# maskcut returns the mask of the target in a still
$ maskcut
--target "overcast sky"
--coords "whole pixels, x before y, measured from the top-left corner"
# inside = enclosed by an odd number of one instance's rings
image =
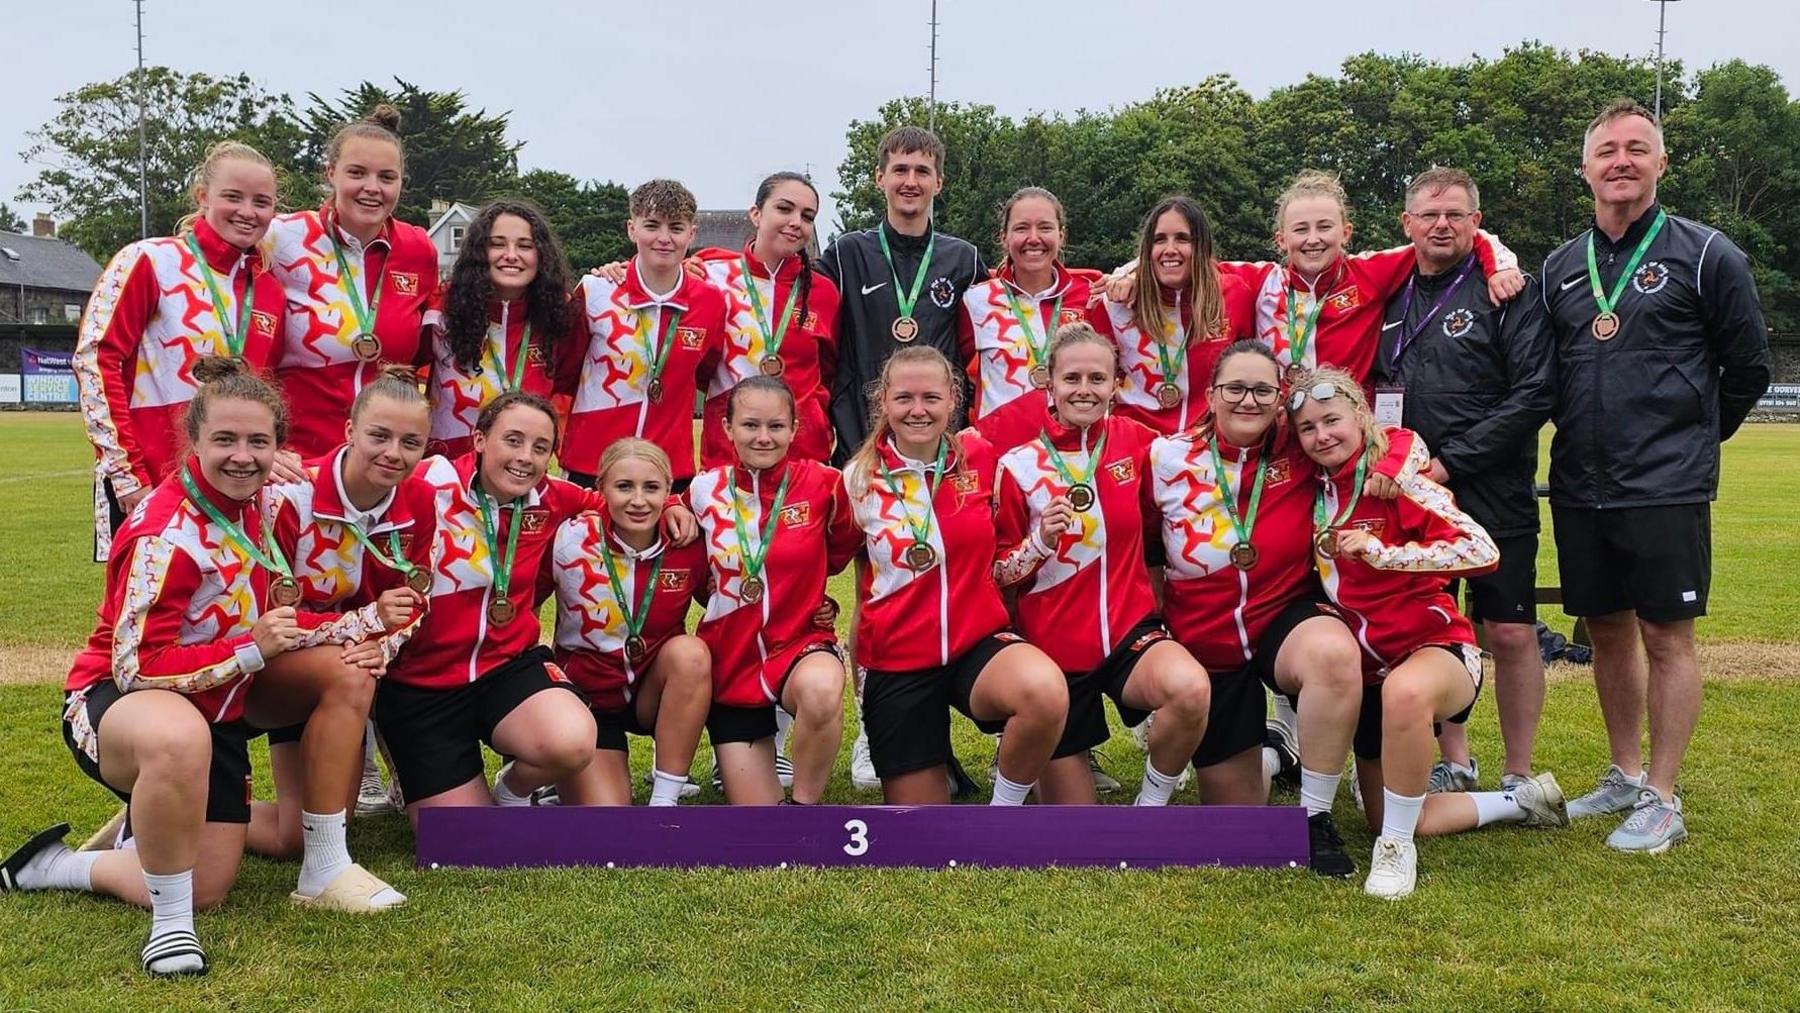
[[[233,0],[146,0],[146,63],[215,74],[247,72],[269,89],[303,97],[397,76],[432,89],[462,89],[473,107],[510,112],[511,137],[525,142],[520,164],[625,184],[665,174],[685,181],[707,208],[744,208],[761,176],[774,169],[810,167],[826,201],[822,232],[835,220],[829,204],[849,120],[869,117],[888,98],[927,91],[930,0],[757,3],[670,0],[547,2],[389,0],[352,4],[326,0],[305,10]],[[1490,58],[1525,39],[1619,54],[1654,53],[1657,5],[1649,0],[1517,0],[1461,3],[1366,0],[1362,3],[1093,0],[939,0],[939,100],[993,103],[1003,114],[1102,108],[1143,99],[1158,89],[1228,72],[1258,98],[1311,72],[1332,74],[1347,55],[1373,49],[1457,62],[1475,53]],[[135,63],[131,0],[7,0],[0,107],[0,197],[31,218],[16,192],[37,171],[20,157],[33,130],[54,115],[56,95],[128,72]],[[1734,57],[1775,67],[1791,90],[1800,79],[1793,4],[1779,0],[1686,0],[1668,4],[1668,55],[1696,69]]]

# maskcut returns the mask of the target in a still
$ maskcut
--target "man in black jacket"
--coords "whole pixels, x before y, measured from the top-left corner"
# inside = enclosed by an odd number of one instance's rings
[[[1568,804],[1571,817],[1632,811],[1607,840],[1615,849],[1660,853],[1687,837],[1674,782],[1700,712],[1701,684],[1694,644],[1694,619],[1705,613],[1710,576],[1710,503],[1717,494],[1721,441],[1733,435],[1770,382],[1771,360],[1763,318],[1746,256],[1716,229],[1665,213],[1656,200],[1656,183],[1668,166],[1661,129],[1654,114],[1626,99],[1605,108],[1586,129],[1582,169],[1595,198],[1595,225],[1548,256],[1540,280],[1556,340],[1556,432],[1551,448],[1551,501],[1566,612],[1589,619],[1597,683],[1613,764],[1594,791]],[[1648,702],[1651,765],[1643,772],[1639,738]]]
[[[1496,307],[1487,296],[1486,278],[1471,250],[1481,219],[1477,184],[1465,171],[1435,167],[1413,177],[1406,191],[1402,225],[1415,250],[1417,267],[1404,288],[1388,303],[1373,374],[1377,415],[1419,433],[1433,454],[1427,476],[1453,490],[1459,505],[1494,537],[1501,550],[1499,570],[1469,581],[1470,617],[1482,623],[1485,645],[1495,658],[1495,692],[1505,753],[1502,791],[1532,777],[1531,755],[1544,695],[1544,672],[1535,632],[1535,595],[1539,516],[1535,493],[1537,434],[1553,408],[1550,333],[1535,280],[1527,277],[1520,297]],[[1461,725],[1448,725],[1440,741],[1446,759],[1433,769],[1433,791],[1473,788],[1475,769]]]

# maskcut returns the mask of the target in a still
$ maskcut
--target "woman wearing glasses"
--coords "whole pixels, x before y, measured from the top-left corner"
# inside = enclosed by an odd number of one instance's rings
[[[1268,788],[1260,757],[1264,728],[1263,684],[1298,701],[1302,800],[1308,812],[1312,865],[1321,874],[1344,877],[1355,872],[1329,815],[1355,726],[1361,698],[1360,654],[1348,628],[1320,594],[1311,567],[1311,517],[1314,490],[1306,458],[1285,428],[1279,425],[1280,372],[1274,354],[1257,340],[1240,340],[1221,352],[1206,390],[1207,414],[1193,430],[1156,440],[1150,451],[1146,524],[1160,524],[1162,560],[1150,545],[1151,562],[1164,564],[1163,614],[1173,635],[1212,674],[1210,720],[1194,757],[1202,801],[1209,804],[1264,804]],[[1366,479],[1371,496],[1392,495],[1413,442],[1408,434],[1391,439],[1387,455],[1373,464]]]

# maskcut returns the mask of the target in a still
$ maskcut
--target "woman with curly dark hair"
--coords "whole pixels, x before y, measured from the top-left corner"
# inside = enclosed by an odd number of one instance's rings
[[[440,310],[426,318],[432,352],[429,390],[432,404],[429,452],[454,457],[472,450],[475,421],[483,405],[502,393],[520,388],[547,398],[551,392],[553,355],[576,316],[568,299],[573,280],[559,241],[541,209],[523,200],[499,199],[484,205],[472,220],[443,292]]]

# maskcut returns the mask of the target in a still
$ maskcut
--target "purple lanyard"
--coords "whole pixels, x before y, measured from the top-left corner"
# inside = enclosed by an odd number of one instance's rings
[[[1444,293],[1425,315],[1417,327],[1410,330],[1404,326],[1405,312],[1410,309],[1412,293],[1417,276],[1417,271],[1409,278],[1401,300],[1403,309],[1401,336],[1390,358],[1390,371],[1394,370],[1405,349],[1412,341],[1422,334],[1460,287],[1474,266],[1476,260],[1471,256]]]

